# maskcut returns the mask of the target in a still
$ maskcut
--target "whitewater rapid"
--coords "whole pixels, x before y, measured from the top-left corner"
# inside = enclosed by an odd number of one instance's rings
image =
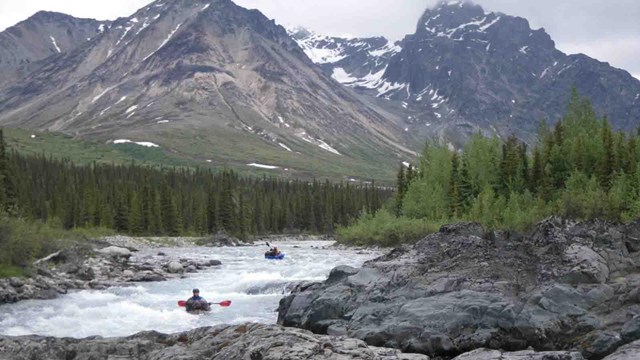
[[[154,283],[136,283],[130,286],[111,288],[99,291],[76,291],[52,300],[32,300],[0,306],[0,335],[18,336],[35,334],[49,336],[83,338],[91,336],[115,337],[131,335],[141,331],[153,330],[166,333],[172,333],[204,326],[253,322],[272,324],[276,322],[278,302],[285,295],[292,284],[301,281],[320,281],[326,279],[331,269],[339,265],[361,266],[363,262],[380,255],[373,251],[342,250],[329,247],[334,242],[324,241],[288,241],[276,244],[287,256],[281,261],[264,259],[265,244],[245,247],[202,248],[165,248],[141,251],[134,255],[139,259],[157,258],[160,251],[172,258],[187,258],[205,260],[216,259],[221,261],[223,265],[193,274],[187,274],[186,278]],[[177,305],[177,300],[187,300],[193,288],[199,288],[202,296],[210,302],[232,300],[232,306],[224,308],[214,305],[211,313],[203,315],[190,315]]]

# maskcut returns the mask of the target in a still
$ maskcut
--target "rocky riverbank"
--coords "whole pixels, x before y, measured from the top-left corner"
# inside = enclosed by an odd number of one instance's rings
[[[218,360],[243,359],[252,360],[296,360],[300,359],[323,360],[429,360],[429,356],[418,354],[405,354],[396,349],[383,348],[371,346],[360,340],[334,336],[318,335],[300,329],[260,324],[226,325],[202,328],[187,332],[168,335],[152,332],[144,332],[125,338],[93,338],[81,340],[68,338],[47,338],[34,336],[18,337],[0,337],[0,360],[21,360],[42,359],[55,360],[80,359],[193,360],[207,359]],[[460,360],[584,360],[578,352],[551,352],[537,353],[531,350],[512,353],[480,349],[455,358]],[[622,353],[621,357],[611,357],[606,360],[631,360]]]
[[[640,322],[640,221],[627,225],[619,225],[596,221],[578,223],[551,218],[539,224],[533,234],[526,236],[504,232],[487,232],[478,224],[461,224],[443,227],[440,232],[427,237],[413,246],[406,246],[365,264],[361,269],[339,267],[333,270],[328,280],[322,283],[302,284],[280,302],[278,323],[308,329],[316,333],[358,338],[370,345],[388,347],[449,359],[480,348],[514,351],[531,349],[537,351],[576,351],[580,353],[545,359],[623,359],[639,359]],[[487,350],[482,354],[468,355],[459,359],[529,359]]]
[[[141,258],[134,256],[138,251],[162,247],[193,246],[203,239],[187,238],[167,238],[157,239],[116,236],[77,245],[57,252],[37,261],[33,264],[31,277],[23,278],[0,279],[0,304],[30,299],[50,299],[74,289],[103,289],[113,286],[136,282],[164,281],[168,279],[183,276],[187,273],[194,273],[206,268],[222,265],[219,260],[213,259],[196,261],[191,259],[172,258],[160,252]],[[226,237],[212,237],[204,240],[212,246],[229,246],[240,245],[239,241]]]

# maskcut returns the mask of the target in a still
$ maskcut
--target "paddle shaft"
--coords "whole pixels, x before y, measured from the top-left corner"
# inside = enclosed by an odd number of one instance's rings
[[[227,307],[231,305],[231,301],[229,300],[224,300],[226,301],[218,302],[219,303],[210,302],[207,304],[212,305],[218,305],[223,307]],[[183,307],[184,307],[187,305],[187,301],[181,300],[179,301],[178,302],[178,306]]]

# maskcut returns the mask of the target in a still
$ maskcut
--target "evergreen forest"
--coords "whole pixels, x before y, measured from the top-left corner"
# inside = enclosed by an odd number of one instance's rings
[[[574,219],[589,219],[600,218],[613,221],[630,221],[640,217],[640,129],[633,133],[613,131],[606,117],[598,117],[588,99],[581,97],[574,89],[565,115],[551,128],[543,121],[540,127],[538,142],[531,148],[514,136],[503,139],[476,134],[462,149],[454,150],[445,145],[427,143],[415,169],[401,166],[397,176],[397,193],[394,200],[376,213],[365,213],[354,226],[338,229],[339,239],[349,243],[390,245],[419,239],[428,233],[436,231],[442,224],[463,221],[479,222],[490,229],[530,230],[533,225],[548,216],[558,215]]]
[[[333,183],[326,181],[294,181],[267,177],[258,178],[242,177],[231,170],[218,171],[183,168],[162,168],[135,165],[97,164],[79,166],[69,161],[37,156],[25,156],[7,148],[0,129],[0,250],[0,263],[22,266],[34,258],[52,250],[43,239],[32,239],[30,235],[17,236],[16,228],[37,228],[43,224],[49,229],[99,229],[116,233],[137,236],[200,236],[222,232],[242,238],[264,234],[302,233],[331,234],[336,227],[349,225],[362,212],[376,212],[392,195],[392,190],[380,188],[373,184]],[[23,222],[23,226],[15,226],[18,219]]]

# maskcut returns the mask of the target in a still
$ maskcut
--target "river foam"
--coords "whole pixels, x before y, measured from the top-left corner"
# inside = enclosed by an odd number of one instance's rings
[[[127,287],[115,287],[102,291],[77,291],[52,300],[31,300],[9,305],[0,306],[0,334],[14,336],[35,334],[49,336],[82,338],[97,335],[107,337],[128,336],[141,331],[152,330],[169,333],[184,331],[203,326],[252,322],[272,324],[276,322],[278,302],[294,283],[302,281],[320,281],[326,278],[333,267],[340,265],[360,266],[363,262],[379,255],[373,252],[357,252],[353,250],[340,250],[329,248],[332,242],[320,241],[289,241],[276,244],[287,256],[283,261],[264,260],[266,245],[243,247],[213,248],[171,248],[148,250],[135,254],[139,258],[156,257],[159,251],[172,258],[215,259],[222,261],[222,266],[193,274],[188,274],[186,278],[156,283],[137,283]],[[190,315],[176,305],[178,300],[186,300],[194,287],[199,288],[202,296],[212,303],[230,299],[233,305],[225,309],[214,305],[211,313],[199,316]]]

